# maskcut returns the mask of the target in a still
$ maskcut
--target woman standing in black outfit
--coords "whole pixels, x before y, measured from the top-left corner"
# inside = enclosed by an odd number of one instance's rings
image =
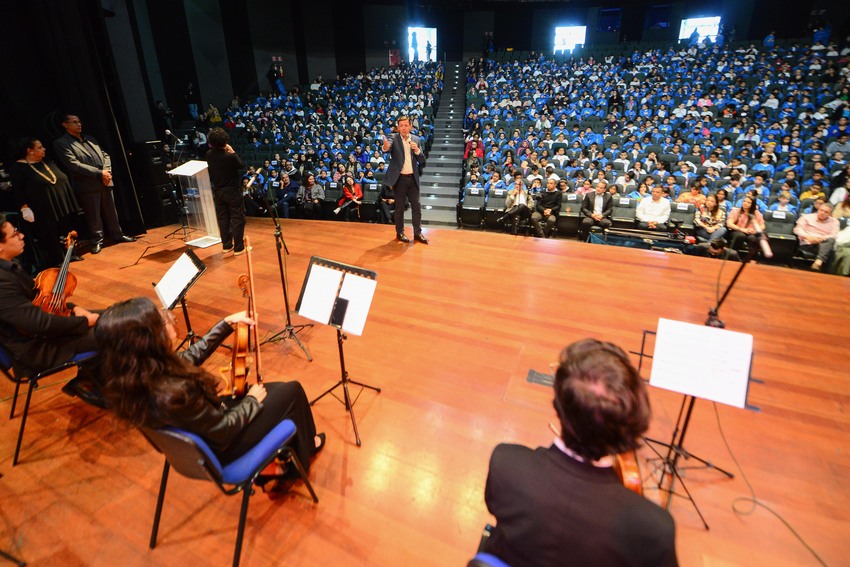
[[[38,251],[42,257],[42,267],[51,267],[60,265],[64,258],[64,251],[59,238],[65,236],[71,231],[76,229],[80,212],[80,208],[67,177],[58,166],[45,160],[46,149],[37,138],[24,138],[19,145],[19,158],[11,168],[12,188],[16,206],[20,211],[24,222],[20,225],[23,231],[35,237],[38,242]],[[74,255],[73,260],[81,259]]]

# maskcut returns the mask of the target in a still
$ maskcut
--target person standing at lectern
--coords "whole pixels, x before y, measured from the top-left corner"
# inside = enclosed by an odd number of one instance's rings
[[[240,172],[245,169],[245,165],[229,144],[229,136],[223,128],[214,128],[209,133],[208,140],[210,147],[206,154],[217,222],[225,255],[240,255],[245,252],[244,240],[245,212],[243,206]]]
[[[411,124],[409,117],[401,114],[397,119],[397,133],[393,134],[389,138],[383,137],[382,151],[391,153],[391,160],[384,178],[384,183],[394,189],[396,206],[394,215],[397,240],[406,243],[410,241],[404,232],[404,212],[408,200],[411,206],[414,239],[425,244],[430,243],[421,230],[420,177],[420,170],[427,162],[420,146],[420,138],[410,134]]]
[[[70,179],[78,201],[84,212],[90,235],[94,242],[91,252],[96,255],[102,250],[105,233],[114,243],[133,242],[135,238],[124,235],[119,222],[113,194],[114,183],[110,156],[92,136],[83,135],[80,117],[66,113],[61,120],[66,133],[53,142],[58,161]]]

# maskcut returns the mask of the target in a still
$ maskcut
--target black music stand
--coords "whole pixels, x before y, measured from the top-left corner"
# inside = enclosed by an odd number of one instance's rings
[[[733,474],[686,450],[684,446],[685,439],[696,400],[700,398],[745,409],[751,367],[753,339],[752,335],[727,331],[719,328],[663,319],[659,320],[650,384],[654,386],[684,394],[670,443],[650,438],[645,438],[648,447],[656,454],[661,466],[657,489],[668,492],[667,509],[671,508],[676,479],[681,485],[687,498],[693,505],[705,528],[709,527],[681,475],[680,459],[695,459],[705,467],[713,469],[730,478],[734,478]],[[694,360],[704,360],[703,353],[707,351],[718,354],[715,358],[701,365],[695,365]],[[670,477],[669,485],[665,488],[663,482],[666,476]],[[692,369],[688,372],[682,372],[683,368]]]
[[[361,443],[353,408],[363,389],[368,388],[380,393],[380,388],[351,380],[345,366],[343,345],[348,336],[343,331],[356,335],[361,335],[376,287],[376,272],[314,256],[311,259],[296,307],[296,312],[309,319],[336,328],[341,372],[341,380],[310,402],[311,406],[328,394],[332,395],[345,406],[350,415],[358,448]],[[353,402],[348,387],[350,383],[361,387]],[[344,399],[338,397],[332,392],[341,385],[343,389]]]
[[[171,311],[179,301],[181,306],[187,333],[178,346],[176,350],[183,348],[188,342],[189,346],[199,339],[198,335],[193,331],[186,302],[185,296],[189,289],[205,271],[206,267],[192,250],[188,249],[173,263],[158,283],[153,283],[155,291],[164,309]]]
[[[283,258],[281,251],[282,249],[288,256],[289,252],[283,237],[280,223],[274,207],[270,205],[268,199],[265,200],[266,207],[272,216],[275,227],[274,238],[275,236],[277,258],[279,267],[279,272],[285,305],[286,319],[286,326],[281,330],[264,340],[261,344],[283,341],[290,339],[294,340],[307,357],[308,361],[312,362],[312,357],[309,351],[297,335],[297,333],[313,325],[312,323],[306,324],[293,325],[291,320],[290,305],[288,297],[288,285]]]

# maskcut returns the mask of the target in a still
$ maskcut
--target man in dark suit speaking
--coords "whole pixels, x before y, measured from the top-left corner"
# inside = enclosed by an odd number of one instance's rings
[[[645,385],[624,351],[613,344],[586,338],[567,347],[561,353],[554,383],[554,406],[560,422],[561,433],[549,447],[530,448],[511,444],[500,444],[493,450],[485,491],[485,502],[497,522],[483,550],[497,556],[513,567],[534,566],[644,566],[661,567],[677,565],[674,521],[667,511],[623,485],[612,467],[615,455],[635,449],[649,424],[651,414]]]
[[[428,245],[428,240],[421,230],[420,179],[420,169],[425,166],[426,160],[421,148],[419,136],[410,135],[411,125],[409,117],[401,114],[397,119],[397,133],[391,135],[389,139],[384,136],[382,152],[390,151],[391,159],[382,183],[393,188],[395,196],[395,211],[394,216],[397,240],[406,243],[410,240],[404,233],[404,213],[407,201],[411,204],[414,239]]]

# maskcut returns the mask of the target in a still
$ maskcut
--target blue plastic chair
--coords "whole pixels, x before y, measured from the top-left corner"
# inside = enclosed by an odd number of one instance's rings
[[[10,414],[10,419],[14,418],[18,394],[22,383],[29,383],[15,451],[13,459],[13,466],[17,466],[33,391],[38,385],[39,380],[77,366],[81,363],[97,356],[97,351],[85,352],[75,355],[71,360],[29,376],[22,374],[18,377],[13,370],[14,361],[7,349],[0,344],[0,371],[15,384],[15,390],[13,396]]]
[[[262,478],[260,472],[276,458],[282,458],[292,463],[305,484],[314,502],[318,504],[318,499],[303,467],[289,444],[297,431],[293,421],[288,419],[281,422],[256,445],[235,461],[223,466],[204,440],[194,434],[184,430],[168,427],[158,429],[140,428],[145,436],[165,458],[150,541],[150,549],[155,547],[170,467],[184,476],[194,479],[212,481],[225,495],[243,494],[233,561],[234,567],[239,565],[249,500],[255,482]]]

